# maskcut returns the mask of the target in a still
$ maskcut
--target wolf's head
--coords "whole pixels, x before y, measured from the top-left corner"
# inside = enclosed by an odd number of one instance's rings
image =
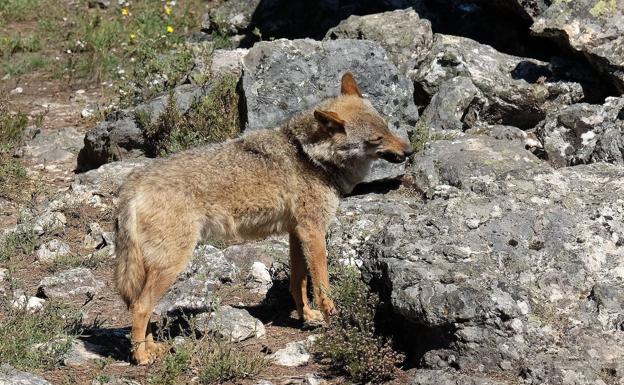
[[[324,101],[317,106],[313,112],[314,123],[307,126],[305,132],[300,131],[298,137],[306,153],[315,161],[346,173],[345,177],[353,184],[359,183],[365,176],[372,161],[378,159],[383,159],[389,162],[398,163],[402,162],[414,152],[409,142],[391,132],[386,122],[369,101],[364,98],[354,78],[350,73],[346,73],[341,79],[341,95]]]

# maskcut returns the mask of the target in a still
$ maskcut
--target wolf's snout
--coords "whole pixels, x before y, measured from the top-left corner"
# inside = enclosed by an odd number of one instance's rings
[[[403,153],[399,153],[392,151],[380,151],[376,153],[380,158],[392,163],[401,163],[406,160],[406,155]]]

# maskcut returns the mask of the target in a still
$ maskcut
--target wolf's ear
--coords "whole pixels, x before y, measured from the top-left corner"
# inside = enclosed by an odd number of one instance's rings
[[[349,71],[343,75],[341,82],[341,93],[344,95],[350,95],[362,97],[362,94],[353,76]]]
[[[325,129],[328,133],[332,134],[340,132],[344,133],[345,129],[344,127],[345,121],[341,119],[336,113],[331,111],[315,110],[314,115],[315,119],[319,122],[323,129]]]

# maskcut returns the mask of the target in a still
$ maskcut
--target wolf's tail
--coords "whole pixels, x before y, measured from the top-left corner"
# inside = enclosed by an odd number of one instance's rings
[[[143,254],[137,239],[137,230],[136,211],[134,200],[131,199],[120,202],[116,225],[115,245],[117,260],[117,265],[115,275],[115,282],[116,286],[127,306],[130,307],[139,297],[144,286],[146,275]]]

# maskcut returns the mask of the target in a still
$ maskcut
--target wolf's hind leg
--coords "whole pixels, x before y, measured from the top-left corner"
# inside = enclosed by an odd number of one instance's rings
[[[185,268],[193,247],[189,247],[185,250],[174,254],[171,258],[166,259],[171,262],[168,267],[151,266],[147,268],[147,273],[146,282],[139,298],[133,306],[133,319],[132,334],[131,338],[133,346],[133,357],[136,363],[142,365],[152,362],[160,355],[166,351],[163,345],[155,342],[151,330],[148,330],[150,316],[156,304],[169,289],[174,282],[181,271]]]

